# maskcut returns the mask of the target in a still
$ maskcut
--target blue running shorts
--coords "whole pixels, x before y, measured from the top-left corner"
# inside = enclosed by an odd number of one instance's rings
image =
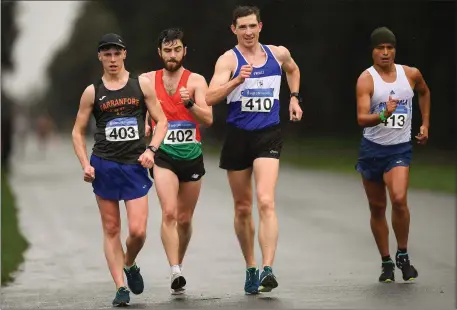
[[[363,137],[361,143],[359,150],[358,162],[355,167],[356,170],[360,172],[365,179],[377,182],[382,182],[384,173],[388,172],[393,168],[397,166],[404,166],[409,167],[412,159],[412,146],[410,142],[408,142],[392,145],[381,145],[373,142]]]
[[[104,199],[120,201],[121,200],[131,200],[142,197],[148,194],[149,189],[152,187],[152,181],[149,177],[147,169],[138,164],[124,164],[103,159],[93,154],[91,154],[90,163],[95,170],[95,178],[92,183],[93,191],[94,193]]]

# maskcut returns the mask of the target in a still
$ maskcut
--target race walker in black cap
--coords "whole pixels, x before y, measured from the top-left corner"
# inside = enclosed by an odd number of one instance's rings
[[[419,105],[422,116],[422,123],[420,127],[419,134],[415,136],[417,143],[422,145],[426,143],[428,139],[430,104],[430,92],[427,85],[418,69],[404,65],[395,64],[396,44],[396,38],[392,31],[385,27],[374,29],[371,35],[372,56],[374,64],[359,76],[356,86],[357,110],[357,120],[363,131],[356,170],[360,172],[368,201],[371,214],[370,224],[382,261],[382,273],[379,278],[380,282],[395,282],[395,264],[401,270],[405,281],[413,280],[418,277],[418,270],[411,264],[407,248],[409,231],[410,215],[407,202],[407,192],[412,149],[411,136],[412,101],[415,90],[419,96]],[[392,205],[392,225],[397,241],[397,248],[394,263],[390,256],[388,236],[389,236],[388,226],[385,214],[387,205],[386,186],[388,191]]]
[[[126,305],[130,301],[129,292],[125,286],[123,269],[126,275],[129,288],[135,294],[141,294],[144,289],[143,279],[135,260],[145,241],[148,212],[148,192],[152,185],[147,171],[154,165],[154,154],[164,138],[168,125],[167,120],[156,97],[155,90],[146,77],[132,77],[123,65],[126,55],[126,46],[122,38],[115,34],[106,34],[101,39],[98,46],[98,57],[103,67],[104,73],[100,80],[88,86],[83,92],[72,135],[75,151],[84,172],[84,181],[92,183],[101,216],[104,234],[104,250],[108,265],[117,289],[116,295],[113,301],[114,306]],[[124,255],[120,237],[120,222],[119,200],[124,200],[127,209],[129,236],[126,242],[127,251]],[[95,144],[89,161],[86,150],[85,131],[92,113],[96,121]],[[147,149],[145,139],[145,118],[147,110],[156,123],[156,132]]]
[[[98,49],[99,53],[101,49],[105,49],[107,47],[119,47],[122,49],[126,50],[126,46],[123,39],[118,35],[113,33],[110,33],[103,35],[99,42]]]

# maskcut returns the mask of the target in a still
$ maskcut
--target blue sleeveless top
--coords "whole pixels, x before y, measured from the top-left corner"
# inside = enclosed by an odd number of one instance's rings
[[[279,114],[280,108],[279,96],[282,70],[277,60],[269,48],[265,45],[261,45],[267,56],[266,61],[262,66],[254,67],[250,77],[246,79],[243,83],[233,90],[227,97],[227,103],[229,107],[227,122],[228,123],[238,128],[251,131],[265,128],[279,124],[280,120]],[[237,59],[237,65],[236,70],[232,78],[236,78],[239,74],[241,66],[248,64],[245,58],[235,46],[232,50],[235,54]]]

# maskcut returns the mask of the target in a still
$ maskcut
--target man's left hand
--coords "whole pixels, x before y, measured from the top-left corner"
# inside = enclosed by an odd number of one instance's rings
[[[141,154],[138,160],[144,168],[150,169],[153,167],[154,163],[154,151],[153,153],[150,149],[146,149],[142,155]]]
[[[418,144],[423,145],[427,143],[428,139],[428,127],[424,126],[421,126],[420,129],[419,134],[414,137],[418,140],[417,142]]]
[[[290,100],[289,108],[290,116],[290,120],[295,122],[296,121],[300,121],[303,113],[301,108],[300,107],[298,99],[296,97],[292,97]]]

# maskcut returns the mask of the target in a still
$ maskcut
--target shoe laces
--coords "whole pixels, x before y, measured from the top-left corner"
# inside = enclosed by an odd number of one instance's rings
[[[253,282],[255,278],[256,274],[256,270],[254,269],[248,269],[247,272],[248,276],[248,280],[249,282]]]
[[[126,287],[120,287],[117,291],[117,295],[121,295],[123,293],[128,293],[128,291]]]
[[[398,254],[397,257],[397,264],[402,267],[401,268],[410,266],[410,262],[408,254]]]
[[[132,267],[128,270],[126,270],[126,275],[129,279],[133,277],[133,276],[138,274],[140,272],[140,268],[138,267]]]
[[[395,266],[393,262],[391,261],[387,261],[389,262],[383,262],[381,266],[382,272],[383,273],[385,273],[387,271],[392,271],[394,270],[394,266]]]

